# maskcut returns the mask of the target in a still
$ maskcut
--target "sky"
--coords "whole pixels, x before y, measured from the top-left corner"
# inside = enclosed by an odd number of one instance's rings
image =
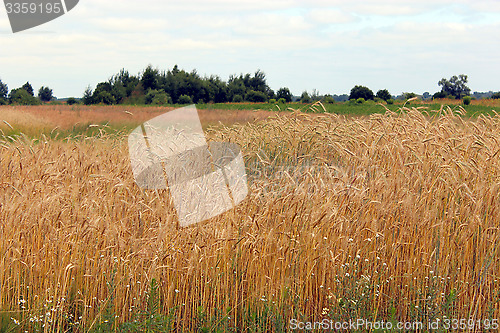
[[[433,93],[440,90],[437,83],[440,79],[462,74],[468,75],[471,91],[500,91],[500,0],[422,0],[418,1],[388,0],[341,1],[335,0],[218,0],[214,1],[202,0],[166,1],[154,0],[81,0],[75,8],[56,20],[23,32],[12,34],[5,7],[0,5],[0,79],[12,89],[17,88],[29,81],[36,91],[42,85],[52,88],[56,97],[81,97],[87,85],[93,87],[125,68],[132,74],[139,74],[149,65],[166,71],[176,65],[188,71],[195,69],[201,75],[218,75],[226,81],[231,74],[253,73],[259,69],[263,71],[271,88],[287,87],[296,95],[315,89],[321,94],[348,94],[354,85],[364,85],[373,90],[388,89],[394,96],[404,92]]]

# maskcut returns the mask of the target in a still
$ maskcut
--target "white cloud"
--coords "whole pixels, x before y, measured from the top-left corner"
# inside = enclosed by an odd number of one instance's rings
[[[134,32],[146,32],[162,30],[167,29],[169,26],[168,22],[164,20],[158,19],[133,18],[127,17],[123,18],[117,17],[110,17],[108,18],[100,18],[92,19],[91,22],[93,22],[97,28],[110,32],[123,32],[127,33]]]
[[[496,41],[500,32],[500,1],[478,0],[394,1],[356,0],[348,2],[338,0],[216,1],[188,0],[184,1],[126,0],[118,1],[84,0],[67,15],[26,33],[11,35],[5,13],[0,9],[0,29],[9,30],[0,35],[0,77],[15,88],[18,80],[36,80],[50,86],[58,96],[79,95],[88,83],[96,84],[124,67],[135,73],[150,63],[164,70],[177,63],[188,70],[195,68],[202,73],[223,75],[261,69],[267,73],[269,81],[281,86],[288,85],[299,93],[305,89],[317,88],[324,93],[346,93],[354,83],[366,82],[388,88],[392,85],[401,90],[433,89],[436,80],[448,73],[468,72],[470,78],[483,87],[494,85],[500,73],[497,63],[500,47]],[[499,90],[500,86],[483,89]],[[40,34],[41,30],[55,33]]]
[[[336,9],[311,9],[308,14],[308,18],[311,22],[316,23],[330,25],[349,23],[353,22],[357,20],[352,14]]]
[[[234,27],[235,31],[249,35],[258,36],[284,36],[292,34],[304,33],[308,31],[312,28],[312,25],[305,20],[302,16],[295,15],[291,16],[271,13],[264,13],[266,14],[252,15],[240,21],[238,25]]]

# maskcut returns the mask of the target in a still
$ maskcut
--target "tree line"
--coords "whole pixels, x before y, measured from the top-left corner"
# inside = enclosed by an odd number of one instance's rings
[[[449,79],[443,78],[438,82],[438,86],[441,86],[441,91],[437,92],[433,95],[431,95],[427,92],[421,96],[425,99],[440,99],[444,98],[453,99],[463,99],[465,104],[469,104],[471,100],[471,90],[468,86],[468,76],[463,74],[457,76],[453,76]],[[349,100],[356,101],[361,104],[364,101],[377,99],[392,103],[394,98],[387,89],[379,90],[375,95],[372,90],[364,86],[357,85],[350,91]],[[405,100],[420,96],[411,92],[409,93],[404,93],[398,97]],[[500,92],[491,95],[491,98],[497,99],[500,98]]]
[[[218,76],[214,75],[201,77],[196,70],[190,72],[180,69],[175,65],[171,70],[161,71],[149,65],[140,74],[132,75],[127,70],[122,69],[106,81],[98,83],[94,90],[89,85],[85,90],[81,98],[70,98],[66,100],[68,104],[82,103],[87,105],[96,104],[150,104],[154,105],[175,104],[243,102],[255,102],[286,103],[297,100],[306,104],[320,100],[326,103],[342,102],[350,100],[359,103],[369,100],[375,100],[393,103],[395,98],[387,89],[381,89],[376,94],[368,87],[357,85],[352,88],[349,95],[321,95],[314,89],[311,95],[305,90],[299,98],[294,98],[289,88],[283,86],[276,93],[268,86],[265,73],[259,70],[252,74],[231,75],[227,81],[223,80]],[[35,97],[33,88],[29,82],[18,88],[9,91],[8,86],[0,80],[0,104],[14,104],[31,105],[54,100],[52,89],[42,86]],[[455,98],[470,102],[470,89],[467,85],[468,81],[467,75],[462,74],[448,79],[443,78],[438,83],[442,90],[432,95],[426,92],[422,97],[426,99],[435,98]],[[404,93],[397,98],[406,99],[419,96],[414,93]],[[500,92],[492,94],[491,98],[500,98]]]
[[[9,92],[8,85],[0,80],[0,105],[12,104],[25,105],[35,105],[40,104],[43,102],[48,102],[54,99],[53,92],[49,87],[41,86],[36,97],[35,98],[34,90],[32,86],[29,81],[20,87],[13,89]]]
[[[285,87],[281,88],[275,93],[268,85],[264,72],[258,70],[253,74],[232,75],[226,82],[218,76],[201,77],[196,70],[190,72],[180,69],[175,65],[171,70],[161,71],[149,65],[140,75],[131,75],[127,70],[123,69],[107,81],[98,83],[95,89],[88,86],[83,95],[82,102],[87,105],[104,103],[108,105],[117,104],[154,104],[158,105],[167,104],[216,103],[237,102],[266,102],[272,99],[282,99],[286,102],[291,102],[293,97],[289,89]]]

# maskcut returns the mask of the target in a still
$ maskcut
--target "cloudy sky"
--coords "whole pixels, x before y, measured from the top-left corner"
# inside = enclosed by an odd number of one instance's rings
[[[124,68],[137,75],[149,64],[160,69],[170,69],[176,64],[188,71],[195,69],[202,75],[217,74],[226,80],[231,74],[252,73],[259,69],[265,72],[270,86],[275,90],[287,85],[296,96],[303,91],[316,89],[322,94],[347,94],[355,84],[366,85],[375,91],[386,88],[395,95],[405,92],[435,92],[439,90],[437,83],[441,78],[464,73],[469,76],[469,86],[474,91],[500,91],[500,0],[422,0],[418,1],[372,0],[357,1],[317,0],[300,1],[296,0],[195,0],[173,1],[147,0],[80,0],[79,4],[65,16],[28,31],[12,34],[5,7],[0,6],[0,79],[13,89],[29,80],[36,90],[42,85],[51,87],[57,97],[81,96],[87,85],[94,86]]]

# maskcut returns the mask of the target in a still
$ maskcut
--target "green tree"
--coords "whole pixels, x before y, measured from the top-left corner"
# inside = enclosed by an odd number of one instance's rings
[[[284,87],[283,87],[279,89],[276,94],[278,100],[283,98],[287,103],[291,102],[292,100],[292,94],[289,89],[290,88]]]
[[[349,97],[349,99],[359,100],[357,99],[362,98],[365,100],[374,100],[374,95],[373,91],[368,88],[364,86],[356,85],[356,86],[352,88]]]
[[[191,104],[193,103],[192,98],[188,95],[181,95],[178,100],[178,104]]]
[[[496,92],[498,93],[494,93],[491,97],[493,99],[500,99],[500,92]]]
[[[145,91],[147,91],[150,89],[156,89],[158,86],[158,80],[159,72],[157,69],[153,69],[152,65],[148,65],[148,66],[144,71],[142,75],[141,82]]]
[[[93,93],[92,98],[92,104],[97,104],[102,103],[107,105],[111,105],[116,103],[117,101],[114,95],[113,94],[113,87],[111,83],[109,82],[100,82],[97,86]]]
[[[255,72],[253,77],[249,80],[249,84],[248,85],[252,90],[267,93],[269,89],[268,85],[267,85],[265,73],[263,72],[260,69]]]
[[[120,83],[117,83],[112,85],[111,93],[113,97],[118,104],[122,102],[127,96],[127,92],[125,87]]]
[[[208,94],[208,100],[217,103],[223,103],[228,101],[228,91],[227,84],[217,76],[210,76],[206,83],[206,87]]]
[[[163,90],[151,90],[146,94],[145,99],[145,104],[161,105],[168,104],[172,104],[172,100],[168,94]]]
[[[112,94],[110,92],[106,91],[100,91],[94,99],[94,102],[96,102],[96,104],[101,103],[108,105],[111,105],[116,103],[116,101]]]
[[[415,93],[411,92],[405,92],[407,93],[403,93],[403,98],[406,100],[419,96]]]
[[[333,96],[329,95],[324,95],[323,99],[323,103],[330,104],[334,104],[335,102],[335,98],[334,100]]]
[[[29,94],[30,93],[23,88],[18,88],[12,90],[9,95],[9,100],[11,104],[28,105],[36,105],[40,104],[40,101],[36,98]]]
[[[245,98],[247,101],[257,103],[262,102],[266,102],[267,100],[267,94],[264,92],[260,91],[250,90],[247,94]]]
[[[39,90],[38,93],[38,97],[41,101],[46,102],[48,102],[52,100],[53,98],[53,90],[48,87],[46,87],[42,86]]]
[[[7,100],[9,91],[8,89],[8,85],[2,82],[0,78],[0,105],[3,104],[5,104]]]
[[[392,98],[392,97],[388,90],[386,89],[382,89],[384,90],[379,90],[376,95],[379,98],[387,102],[388,100]]]
[[[441,92],[447,95],[451,95],[456,99],[460,99],[464,96],[470,96],[471,89],[467,86],[468,80],[468,76],[463,74],[462,74],[458,76],[453,76],[448,80],[444,78],[439,81],[438,85],[442,87]]]
[[[88,105],[94,104],[93,93],[93,92],[90,86],[87,86],[86,90],[84,92],[82,99],[83,104]]]
[[[234,102],[238,95],[242,100],[244,95],[246,95],[246,88],[244,84],[243,80],[235,79],[231,76],[228,83],[228,93],[230,97],[229,98]]]
[[[79,101],[73,97],[69,97],[71,98],[68,98],[66,102],[68,105],[72,105],[80,103],[79,102]]]
[[[153,99],[151,104],[156,105],[162,105],[169,104],[173,104],[171,97],[165,92],[162,89]]]
[[[301,103],[311,103],[311,98],[306,90],[302,94],[300,99]]]
[[[432,97],[434,99],[443,99],[447,97],[447,94],[442,91],[438,91],[440,92],[436,92]]]
[[[28,94],[32,96],[33,98],[34,96],[34,91],[32,86],[29,82],[29,81],[25,83],[21,88],[28,92]]]

